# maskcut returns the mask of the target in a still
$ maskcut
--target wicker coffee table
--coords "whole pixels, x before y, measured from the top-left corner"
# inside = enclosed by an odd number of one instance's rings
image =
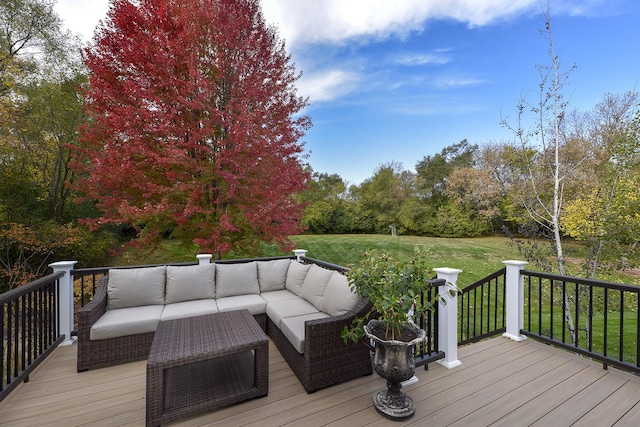
[[[147,364],[146,405],[146,426],[156,426],[178,419],[187,417],[248,399],[268,395],[268,339],[247,309],[160,322],[155,333]]]

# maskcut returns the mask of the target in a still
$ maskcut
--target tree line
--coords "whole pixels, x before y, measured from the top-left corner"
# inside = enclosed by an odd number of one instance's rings
[[[555,156],[554,146],[532,145],[531,139],[538,130],[529,130],[528,138],[521,132],[522,137],[507,141],[472,144],[466,139],[446,147],[438,153],[424,156],[412,171],[393,161],[379,165],[371,176],[358,185],[350,185],[337,174],[314,172],[309,187],[298,196],[307,204],[302,221],[311,233],[389,233],[392,226],[401,234],[441,237],[474,237],[500,234],[525,238],[552,239],[548,216],[551,209],[554,189],[553,168]],[[563,199],[559,224],[562,238],[583,242],[589,250],[584,270],[590,277],[605,255],[605,263],[625,268],[637,262],[640,238],[640,99],[635,91],[618,94],[605,94],[602,100],[589,111],[574,110],[565,114],[559,134],[560,142],[558,153],[562,176],[561,189]]]

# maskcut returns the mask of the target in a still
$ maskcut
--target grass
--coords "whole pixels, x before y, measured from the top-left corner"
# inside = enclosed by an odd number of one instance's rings
[[[371,235],[364,234],[322,235],[305,235],[291,236],[295,247],[308,250],[307,256],[340,265],[348,266],[357,262],[364,251],[373,249],[386,250],[399,257],[409,257],[417,244],[426,247],[429,255],[428,262],[434,267],[448,267],[463,270],[458,279],[458,286],[464,287],[504,267],[502,261],[510,259],[522,259],[516,248],[509,244],[510,240],[504,237],[462,238],[458,239],[411,236]],[[113,259],[112,265],[134,265],[194,261],[198,248],[194,245],[184,245],[174,240],[168,240],[158,249],[152,252],[130,248],[122,255]],[[597,279],[640,285],[640,278],[617,273],[603,275]],[[260,256],[275,256],[292,254],[283,252],[277,246],[263,245]],[[229,258],[240,258],[246,255],[230,255]],[[579,275],[581,273],[577,270],[571,274]]]
[[[368,235],[299,235],[290,237],[295,247],[308,250],[307,256],[345,266],[356,263],[361,258],[363,251],[375,249],[388,251],[399,257],[409,257],[417,244],[426,247],[429,255],[429,262],[434,267],[448,267],[462,270],[458,282],[462,287],[503,268],[502,260],[517,258],[517,251],[508,245],[508,239],[500,237],[457,239],[435,238],[412,236]],[[160,248],[153,252],[131,248],[122,255],[113,259],[113,265],[134,265],[175,262],[195,261],[197,246],[185,246],[176,241],[169,240]],[[260,256],[275,256],[292,254],[283,252],[277,246],[263,245]]]
[[[462,270],[457,284],[464,286],[472,283],[498,270],[503,267],[502,261],[516,257],[515,249],[508,246],[508,239],[499,237],[464,239],[452,239],[409,236],[367,235],[303,235],[292,238],[298,247],[309,250],[308,256],[347,266],[359,261],[364,251],[373,249],[390,251],[399,257],[411,257],[415,246],[419,245],[427,249],[428,262],[433,268],[440,267],[448,267]]]

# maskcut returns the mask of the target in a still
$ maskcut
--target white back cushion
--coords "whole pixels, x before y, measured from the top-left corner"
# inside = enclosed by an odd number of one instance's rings
[[[274,291],[285,289],[285,284],[287,273],[291,260],[289,259],[280,259],[282,260],[262,261],[257,261],[258,279],[261,292]]]
[[[260,291],[257,274],[257,263],[254,261],[250,262],[233,264],[216,264],[216,297],[221,298],[239,295],[259,294]]]
[[[304,280],[302,287],[301,297],[314,305],[319,311],[322,304],[322,300],[328,283],[333,271],[325,268],[320,267],[316,264],[312,264]]]
[[[331,276],[325,290],[324,296],[320,310],[332,316],[335,316],[344,314],[351,310],[359,300],[359,296],[350,289],[347,277],[334,270]]]
[[[108,273],[107,300],[107,310],[150,305],[164,305],[165,283],[165,266],[125,269],[110,269]]]
[[[297,296],[301,296],[302,285],[307,274],[311,266],[310,264],[303,264],[297,261],[292,260],[288,269],[286,279],[285,285],[286,289],[293,293]]]
[[[215,298],[215,264],[201,264],[203,265],[181,266],[166,266],[166,290],[165,303],[170,304],[179,302]]]

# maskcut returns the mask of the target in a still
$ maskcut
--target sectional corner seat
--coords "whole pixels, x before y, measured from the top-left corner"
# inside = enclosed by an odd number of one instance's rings
[[[344,343],[339,332],[356,317],[365,314],[368,309],[367,304],[350,290],[346,277],[338,271],[322,267],[315,263],[303,263],[291,258],[247,260],[230,263],[220,262],[196,265],[139,267],[110,269],[100,280],[93,300],[78,312],[78,371],[147,359],[157,325],[163,320],[243,309],[249,310],[263,330],[269,335],[308,393],[327,386],[372,373],[369,350],[364,344]]]

